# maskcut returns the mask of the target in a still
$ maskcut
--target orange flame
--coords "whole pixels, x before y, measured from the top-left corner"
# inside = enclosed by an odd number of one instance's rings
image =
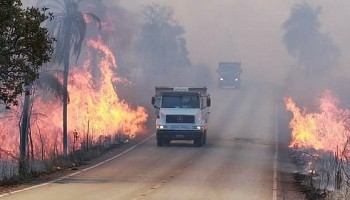
[[[318,150],[330,151],[339,153],[339,150],[344,150],[348,143],[348,139],[350,135],[349,129],[347,127],[347,121],[350,116],[350,111],[346,109],[341,109],[338,105],[339,103],[337,98],[333,96],[330,91],[325,91],[319,100],[320,104],[319,106],[320,112],[318,113],[307,113],[304,108],[302,112],[296,105],[292,98],[290,97],[285,98],[285,105],[287,110],[293,113],[293,117],[289,124],[292,130],[292,135],[290,147],[311,148]]]
[[[136,111],[133,111],[125,101],[120,101],[116,92],[116,88],[111,83],[122,80],[113,76],[113,73],[111,69],[116,67],[116,62],[114,56],[107,46],[103,44],[101,40],[91,40],[87,42],[90,47],[100,52],[104,55],[99,64],[100,69],[102,74],[100,86],[98,91],[95,91],[91,76],[87,71],[88,62],[84,67],[86,69],[80,70],[77,67],[73,72],[74,80],[74,84],[70,84],[69,90],[72,94],[69,107],[75,108],[74,112],[70,113],[72,122],[70,127],[75,129],[80,126],[83,132],[83,126],[86,126],[89,121],[90,128],[101,133],[107,133],[112,134],[121,131],[129,133],[131,137],[134,136],[139,132],[143,131],[143,125],[147,118],[146,110],[142,107],[137,107]]]
[[[145,123],[148,117],[146,109],[140,106],[133,107],[124,100],[119,99],[115,83],[126,80],[117,77],[113,71],[117,66],[115,57],[108,47],[100,40],[88,40],[88,46],[94,53],[98,52],[97,66],[91,66],[93,62],[91,57],[86,61],[82,67],[71,68],[68,88],[70,100],[68,107],[68,123],[69,139],[70,149],[75,143],[80,144],[85,137],[89,137],[90,142],[97,142],[102,139],[111,138],[118,133],[122,133],[133,137],[145,131]],[[46,158],[55,153],[61,153],[62,147],[62,105],[61,100],[47,100],[44,95],[33,92],[32,96],[35,100],[33,106],[30,125],[31,137],[34,148],[34,154],[38,157]],[[19,143],[19,129],[18,125],[20,113],[22,108],[18,107],[6,113],[2,113],[0,117],[0,148],[0,158],[5,152],[11,155],[18,155]],[[91,67],[99,67],[101,76],[98,81],[94,80],[92,75],[88,69]]]

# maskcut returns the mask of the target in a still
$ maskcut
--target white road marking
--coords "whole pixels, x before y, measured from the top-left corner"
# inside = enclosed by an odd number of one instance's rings
[[[90,170],[95,168],[101,165],[111,161],[127,153],[136,148],[147,141],[152,138],[155,134],[153,134],[151,135],[135,145],[116,155],[108,159],[94,165],[90,167],[83,169],[71,174],[65,176],[54,180],[50,181],[37,185],[36,185],[19,190],[13,191],[0,195],[0,198],[17,193],[29,190],[36,188],[42,187],[53,183],[61,181],[65,179],[76,175],[82,172]]]
[[[277,162],[278,156],[278,136],[277,131],[278,133],[277,126],[277,122],[278,116],[277,118],[278,113],[277,110],[278,108],[276,104],[275,106],[275,131],[274,129],[275,135],[275,151],[273,167],[273,189],[272,200],[277,200],[277,180],[278,182],[277,177],[278,161]]]

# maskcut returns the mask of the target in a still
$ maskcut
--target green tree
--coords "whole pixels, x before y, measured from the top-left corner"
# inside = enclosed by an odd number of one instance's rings
[[[182,37],[185,32],[183,27],[177,23],[173,16],[174,12],[170,7],[162,6],[158,4],[151,4],[144,7],[142,11],[144,22],[141,28],[141,38],[138,43],[138,51],[143,60],[143,66],[145,66],[145,73],[153,74],[162,73],[160,74],[171,73],[172,70],[187,68],[190,66],[190,61],[188,57],[188,53],[185,39]]]
[[[100,26],[100,21],[98,17],[92,13],[84,12],[80,11],[78,4],[81,0],[58,0],[60,1],[53,0],[52,3],[57,7],[52,7],[49,5],[43,5],[50,8],[52,13],[54,17],[52,21],[48,24],[48,29],[52,32],[53,36],[56,40],[54,56],[55,61],[62,65],[63,65],[63,133],[63,152],[64,156],[67,156],[68,150],[67,139],[68,141],[67,118],[67,104],[69,103],[67,87],[68,87],[68,80],[70,64],[70,60],[71,56],[75,57],[76,61],[77,61],[81,52],[82,45],[86,34],[86,22],[84,16],[89,16],[97,21]]]
[[[16,99],[24,90],[24,85],[31,85],[38,77],[38,71],[42,64],[49,61],[52,51],[52,40],[49,35],[47,29],[40,26],[49,16],[44,14],[44,10],[41,11],[34,7],[23,9],[20,0],[2,0],[0,3],[1,12],[0,13],[0,80],[0,99],[6,106],[17,105],[17,100]]]
[[[304,68],[307,76],[314,75],[318,75],[330,71],[337,59],[339,52],[337,48],[327,34],[322,33],[320,30],[319,14],[321,13],[321,7],[313,8],[307,3],[297,4],[293,7],[292,12],[290,17],[283,25],[285,32],[283,37],[283,41],[285,44],[289,53],[297,59],[299,66]]]
[[[0,36],[0,100],[9,108],[11,104],[16,106],[18,102],[16,97],[25,91],[25,102],[29,97],[28,89],[30,89],[32,84],[38,77],[39,70],[42,65],[50,60],[50,57],[53,50],[52,45],[53,41],[50,37],[46,28],[41,27],[42,23],[50,17],[44,13],[45,9],[41,11],[34,7],[23,9],[20,0],[4,0],[0,2],[1,13],[0,11],[0,30],[2,34]],[[27,127],[26,114],[28,113],[23,113],[22,124],[20,135],[20,149],[19,172],[22,176],[27,170],[26,158],[27,136],[28,138],[26,127]]]

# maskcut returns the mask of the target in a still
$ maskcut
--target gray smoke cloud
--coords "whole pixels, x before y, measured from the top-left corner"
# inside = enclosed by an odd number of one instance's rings
[[[199,3],[193,0],[187,1],[175,1],[165,0],[160,3],[174,8],[175,16],[184,27],[186,31],[185,36],[188,46],[192,63],[205,63],[212,72],[212,76],[216,78],[215,70],[219,61],[241,61],[244,68],[244,75],[246,79],[263,79],[272,82],[278,81],[275,77],[282,80],[286,70],[283,68],[288,62],[289,57],[281,43],[281,33],[280,26],[287,17],[289,5],[284,4],[279,1],[271,1],[271,3],[262,3],[242,1],[202,1]],[[125,1],[120,1],[131,10],[138,10],[141,5],[148,3],[153,1],[144,0],[135,2]],[[269,72],[271,68],[275,69],[273,75]],[[278,7],[277,13],[275,8],[271,8],[271,5]]]
[[[288,85],[293,88],[293,97],[299,99],[303,99],[308,102],[321,93],[326,89],[329,89],[334,81],[335,77],[332,72],[336,68],[336,64],[339,54],[339,50],[337,46],[335,46],[329,35],[321,31],[321,24],[319,18],[322,10],[320,6],[314,7],[307,3],[300,4],[297,4],[292,8],[290,17],[285,22],[283,25],[284,32],[283,41],[286,46],[288,53],[297,60],[296,66],[290,66],[289,70]]]
[[[280,85],[288,83],[289,70],[291,66],[297,66],[301,60],[289,53],[283,41],[283,36],[285,32],[283,25],[290,17],[296,4],[304,4],[304,0],[266,0],[262,1],[242,0],[233,1],[229,0],[211,1],[185,0],[164,0],[160,1],[148,0],[140,0],[136,1],[124,0],[112,1],[100,0],[108,9],[119,8],[125,13],[124,17],[116,17],[117,22],[115,26],[121,33],[113,38],[119,40],[123,48],[119,48],[117,57],[121,72],[134,80],[143,75],[140,69],[140,63],[135,53],[134,43],[137,39],[139,30],[142,20],[142,6],[155,3],[173,8],[174,12],[174,17],[185,30],[184,37],[187,43],[187,47],[193,70],[188,72],[196,83],[206,85],[215,84],[216,75],[215,71],[219,61],[240,61],[244,70],[243,79],[248,80],[255,80]],[[335,77],[341,76],[342,82],[347,82],[349,71],[350,56],[346,54],[350,51],[349,28],[346,19],[350,19],[350,12],[346,9],[350,7],[350,1],[344,0],[333,1],[325,0],[309,2],[312,8],[322,7],[322,12],[318,16],[320,33],[326,35],[339,50],[339,56],[336,63],[332,63],[334,69],[333,73]],[[212,79],[208,81],[201,79],[201,72]],[[23,5],[30,5],[34,1],[26,0]],[[125,35],[125,39],[120,39],[121,35]],[[150,84],[146,87],[154,88]],[[98,15],[106,13],[94,13]],[[115,12],[121,11],[117,9]]]
[[[288,1],[268,0],[259,2],[242,0],[232,1],[228,0],[212,1],[203,1],[199,2],[195,0],[164,0],[160,2],[163,5],[168,5],[174,8],[175,16],[184,27],[186,31],[185,38],[187,41],[192,63],[206,63],[209,67],[211,71],[214,71],[219,61],[236,60],[241,61],[245,69],[244,77],[247,79],[260,79],[270,82],[279,84],[285,80],[289,66],[296,65],[298,61],[293,56],[289,55],[287,49],[283,43],[283,38],[284,30],[282,26],[290,16],[293,8],[296,3],[303,3],[304,1],[286,0]],[[349,40],[345,33],[349,32],[344,19],[350,19],[350,15],[346,8],[350,6],[350,2],[345,0],[335,1],[320,0],[309,3],[313,7],[322,7],[322,12],[319,16],[321,33],[329,34],[329,36],[342,53],[338,60],[338,69],[341,68],[338,72],[343,71],[347,71],[346,66],[350,58],[343,52],[349,52]],[[156,1],[148,0],[134,1],[120,0],[119,2],[130,10],[139,11],[141,6]]]
[[[294,6],[290,17],[283,25],[285,32],[283,39],[289,53],[297,59],[299,67],[303,67],[307,76],[313,76],[324,75],[324,73],[330,73],[335,66],[339,53],[338,49],[328,35],[321,32],[320,27],[319,16],[321,12],[321,7],[312,8],[309,4],[305,3],[303,4],[298,4]]]

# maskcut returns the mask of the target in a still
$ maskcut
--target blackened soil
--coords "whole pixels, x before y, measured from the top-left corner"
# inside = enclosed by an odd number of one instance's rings
[[[309,200],[324,200],[326,195],[325,194],[325,193],[317,189],[316,189],[309,184],[311,177],[309,176],[298,173],[294,173],[294,177],[296,185],[305,195],[305,197]]]

